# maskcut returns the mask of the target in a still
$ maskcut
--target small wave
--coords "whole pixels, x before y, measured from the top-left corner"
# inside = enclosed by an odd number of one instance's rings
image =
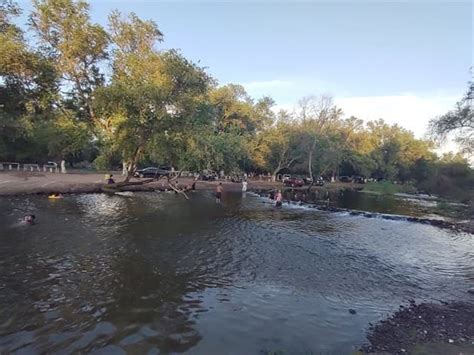
[[[431,225],[440,228],[462,231],[462,228],[460,225],[441,219],[427,218],[423,218],[411,216],[394,214],[389,214],[376,212],[372,212],[352,209],[312,204],[300,201],[294,201],[284,200],[282,206],[283,208],[287,207],[308,210],[316,210],[318,211],[335,213],[341,216],[359,216],[367,218],[375,218],[393,221],[412,222]],[[273,202],[273,200],[266,196],[256,193],[254,195],[263,200]]]

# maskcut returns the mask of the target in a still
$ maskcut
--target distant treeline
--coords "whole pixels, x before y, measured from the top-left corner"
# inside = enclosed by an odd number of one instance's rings
[[[356,117],[344,118],[342,110],[334,105],[330,97],[308,97],[301,100],[294,112],[272,110],[275,101],[268,97],[253,100],[240,85],[221,86],[201,67],[185,58],[178,50],[159,50],[163,35],[155,22],[141,19],[133,13],[124,15],[117,11],[110,13],[107,28],[90,21],[88,2],[68,0],[35,0],[25,29],[14,23],[22,11],[15,2],[0,0],[0,161],[41,162],[64,159],[71,164],[87,161],[99,168],[125,165],[130,176],[139,164],[167,164],[179,169],[198,171],[208,169],[230,173],[241,171],[277,174],[284,171],[314,176],[354,175],[412,183],[425,190],[463,198],[473,185],[473,172],[463,155],[436,156],[433,141],[414,138],[412,133],[397,125],[389,125],[382,120],[365,123]],[[439,125],[441,119],[433,121],[432,128],[439,135],[458,127]],[[461,124],[463,142],[467,148],[473,141]],[[463,100],[451,115],[455,117],[466,106]],[[467,122],[472,123],[472,110]]]

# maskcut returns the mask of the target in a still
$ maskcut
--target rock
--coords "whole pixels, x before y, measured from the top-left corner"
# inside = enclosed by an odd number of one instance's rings
[[[357,313],[356,310],[353,309],[349,309],[349,313],[355,315]]]

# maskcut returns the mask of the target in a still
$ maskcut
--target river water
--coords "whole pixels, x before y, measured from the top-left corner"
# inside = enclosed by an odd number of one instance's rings
[[[466,292],[474,283],[474,239],[472,235],[443,230],[427,225],[322,212],[288,204],[277,210],[266,200],[251,194],[226,193],[221,205],[216,204],[210,192],[193,193],[190,200],[169,193],[136,193],[131,196],[96,194],[72,195],[60,200],[50,200],[42,196],[0,198],[0,353],[65,353],[80,352],[149,354],[187,352],[194,354],[350,353],[363,343],[369,323],[383,319],[409,301],[446,301],[473,298]],[[34,213],[38,219],[35,226],[19,226],[17,220],[27,213]]]

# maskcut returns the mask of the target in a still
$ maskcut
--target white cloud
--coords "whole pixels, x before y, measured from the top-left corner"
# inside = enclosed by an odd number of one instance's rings
[[[389,123],[393,124],[396,123],[414,132],[416,136],[423,137],[427,130],[429,120],[452,109],[457,100],[459,100],[459,96],[419,96],[411,94],[402,94],[404,95],[384,96],[349,97],[341,98],[336,98],[335,103],[342,108],[346,115],[352,115],[365,120],[372,120],[382,118]]]
[[[460,95],[439,95],[423,96],[411,94],[401,94],[403,95],[383,96],[348,97],[340,98],[336,98],[335,103],[342,108],[347,117],[352,115],[367,121],[382,118],[387,122],[391,124],[397,123],[401,126],[414,132],[417,137],[423,138],[427,132],[429,120],[445,113],[453,108],[455,103],[459,100]],[[452,141],[448,141],[437,150],[441,153],[458,149]]]
[[[335,104],[342,109],[347,117],[352,115],[367,121],[383,118],[389,124],[397,124],[411,131],[419,138],[425,137],[430,119],[441,115],[454,108],[455,103],[462,97],[463,92],[445,92],[441,91],[429,93],[403,93],[391,95],[353,96],[334,85],[330,85],[314,78],[309,81],[295,78],[291,80],[273,80],[248,82],[242,84],[252,97],[258,97],[269,95],[275,99],[277,104],[273,109],[275,113],[282,109],[292,112],[298,99],[311,93],[318,95],[327,92],[330,88],[329,94],[334,97]],[[444,152],[458,149],[452,141],[448,141],[437,151]],[[314,91],[319,87],[325,90]]]
[[[382,118],[389,124],[397,124],[413,132],[417,138],[424,138],[427,132],[429,120],[443,114],[452,109],[463,93],[458,95],[448,94],[439,94],[425,95],[407,94],[380,96],[368,96],[334,97],[335,104],[343,110],[346,117],[355,116],[366,121],[374,120]],[[452,141],[448,141],[437,150],[440,154],[449,151],[458,151],[457,146]],[[292,111],[295,105],[278,105],[273,109],[276,112],[281,109]]]

